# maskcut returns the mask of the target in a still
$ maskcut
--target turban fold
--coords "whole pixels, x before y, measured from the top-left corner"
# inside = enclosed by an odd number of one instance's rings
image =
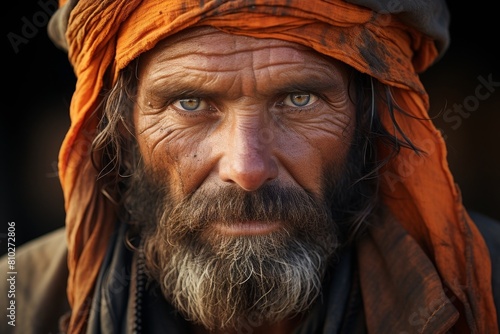
[[[67,293],[72,310],[69,326],[70,332],[81,332],[85,326],[96,278],[110,237],[116,226],[116,208],[96,187],[97,174],[90,161],[90,145],[96,133],[103,88],[108,88],[115,82],[120,71],[141,54],[151,49],[162,39],[190,27],[209,25],[228,33],[263,38],[272,38],[299,43],[341,61],[389,86],[397,104],[413,117],[395,115],[400,127],[416,146],[425,149],[425,155],[418,155],[411,150],[403,150],[383,168],[380,174],[382,200],[401,225],[415,240],[431,261],[461,314],[460,320],[477,333],[496,333],[496,313],[492,297],[490,260],[487,248],[478,230],[463,207],[459,190],[454,181],[447,164],[445,143],[439,132],[428,118],[429,100],[418,75],[440,58],[447,46],[447,11],[440,2],[401,1],[398,10],[384,10],[391,1],[355,0],[348,2],[337,0],[311,1],[289,0],[238,0],[234,1],[202,0],[104,0],[60,1],[60,8],[53,18],[62,17],[64,35],[52,32],[51,36],[59,46],[66,48],[77,78],[76,88],[70,106],[71,126],[62,144],[59,157],[60,179],[65,197],[69,276]],[[382,123],[388,130],[393,128],[386,106],[380,105]],[[377,149],[382,158],[391,152],[380,144]],[[380,311],[391,312],[390,308]]]

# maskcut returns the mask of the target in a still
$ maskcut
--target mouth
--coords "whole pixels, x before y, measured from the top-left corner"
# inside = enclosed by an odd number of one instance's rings
[[[264,235],[269,234],[277,230],[282,226],[282,222],[278,221],[273,221],[269,222],[265,221],[242,221],[244,222],[222,223],[219,222],[214,224],[214,228],[221,234],[228,236],[243,236],[260,235]]]

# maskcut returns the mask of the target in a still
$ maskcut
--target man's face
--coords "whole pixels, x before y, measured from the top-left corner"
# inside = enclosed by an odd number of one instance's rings
[[[332,190],[343,177],[355,126],[355,108],[348,95],[348,73],[343,65],[298,44],[272,39],[260,39],[226,34],[210,28],[200,28],[168,39],[140,58],[137,101],[134,111],[134,125],[144,172],[134,185],[156,199],[151,219],[157,226],[147,245],[150,255],[149,261],[161,272],[156,277],[168,299],[190,317],[208,327],[234,326],[245,312],[257,312],[262,321],[275,321],[304,310],[316,296],[327,264],[337,244],[332,214],[329,210]],[[200,302],[199,310],[194,310],[196,302]]]
[[[354,124],[354,107],[348,96],[346,69],[340,63],[329,60],[301,45],[278,40],[258,39],[227,34],[211,29],[201,29],[169,39],[142,57],[139,75],[137,106],[134,113],[137,138],[145,166],[150,167],[171,190],[176,201],[200,188],[211,192],[231,184],[251,193],[270,182],[306,190],[317,196],[322,197],[322,172],[326,166],[343,166],[353,134]],[[283,221],[272,225],[254,222],[250,224],[238,224],[220,229],[219,233],[239,235],[266,233],[282,227]]]

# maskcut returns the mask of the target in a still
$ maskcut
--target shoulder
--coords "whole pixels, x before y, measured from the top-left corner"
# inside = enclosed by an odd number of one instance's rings
[[[7,274],[7,280],[0,280],[0,289],[9,298],[0,298],[0,308],[9,310],[7,314],[8,320],[14,322],[2,321],[0,327],[2,333],[57,333],[58,323],[60,316],[69,310],[69,306],[66,296],[66,287],[68,275],[67,264],[67,252],[65,230],[61,228],[29,242],[17,248],[11,254],[4,254],[0,260],[0,271]],[[9,263],[9,255],[15,260]]]

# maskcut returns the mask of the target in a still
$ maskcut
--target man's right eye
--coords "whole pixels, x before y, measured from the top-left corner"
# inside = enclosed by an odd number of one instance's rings
[[[194,97],[192,98],[187,98],[176,100],[173,104],[173,106],[184,111],[197,111],[208,110],[209,106],[207,102],[200,98]]]

